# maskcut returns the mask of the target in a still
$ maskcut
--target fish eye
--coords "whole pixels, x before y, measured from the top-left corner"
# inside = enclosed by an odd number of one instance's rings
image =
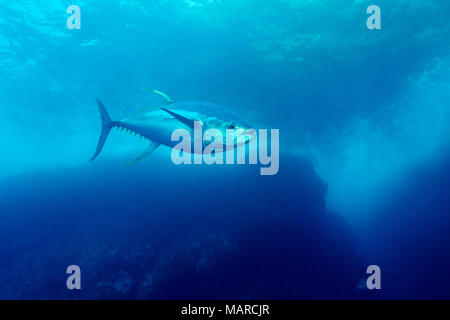
[[[236,128],[236,124],[233,122],[232,122],[229,127],[229,129],[235,129]]]

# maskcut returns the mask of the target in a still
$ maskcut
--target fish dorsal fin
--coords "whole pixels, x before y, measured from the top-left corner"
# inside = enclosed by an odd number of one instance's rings
[[[141,90],[144,91],[150,91],[162,97],[166,100],[166,104],[171,104],[175,103],[175,100],[173,99],[167,94],[161,91],[153,89],[145,88]]]
[[[127,166],[130,166],[143,159],[152,153],[157,149],[160,144],[152,141],[151,140],[150,144],[146,150],[138,157],[134,160],[128,163]]]
[[[178,120],[192,129],[194,129],[194,123],[196,120],[189,119],[176,113],[169,110],[165,108],[162,108],[160,109],[168,113]]]

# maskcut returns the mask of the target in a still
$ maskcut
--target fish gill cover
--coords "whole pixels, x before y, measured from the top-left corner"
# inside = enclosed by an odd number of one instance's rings
[[[267,0],[73,1],[2,0],[0,6],[0,238],[4,244],[0,250],[0,298],[104,299],[108,298],[450,298],[447,270],[450,265],[448,246],[448,154],[450,98],[449,2],[445,0],[413,1]],[[274,176],[260,176],[255,166],[173,166],[168,148],[160,148],[132,168],[122,167],[147,147],[147,143],[113,130],[97,162],[89,163],[99,136],[100,122],[95,103],[95,96],[104,102],[113,119],[122,119],[144,108],[160,109],[162,99],[140,88],[154,88],[166,92],[177,101],[200,100],[213,102],[230,110],[258,128],[280,128],[280,172]],[[361,280],[366,278],[366,266],[373,264],[382,266],[383,290],[361,290]],[[83,290],[68,291],[65,285],[67,265],[78,264],[83,271]],[[366,25],[368,5],[377,4],[382,10],[382,30],[369,30]],[[74,3],[82,9],[81,30],[67,29],[67,7]]]

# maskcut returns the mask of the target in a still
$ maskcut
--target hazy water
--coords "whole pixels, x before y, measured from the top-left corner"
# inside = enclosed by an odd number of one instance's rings
[[[444,172],[435,162],[446,157],[450,123],[450,55],[448,42],[450,5],[447,1],[375,1],[382,8],[382,29],[371,31],[366,28],[366,11],[369,1],[232,0],[228,1],[209,0],[131,1],[76,1],[82,10],[82,30],[67,30],[66,23],[68,1],[3,1],[0,5],[0,145],[3,156],[0,160],[0,176],[6,186],[19,182],[34,190],[38,190],[43,178],[35,179],[36,172],[47,172],[56,187],[64,180],[61,171],[72,177],[74,170],[81,170],[83,179],[102,174],[108,180],[108,172],[102,170],[102,164],[114,171],[146,148],[144,143],[133,137],[113,131],[101,156],[93,166],[86,163],[95,149],[100,128],[94,97],[102,98],[113,118],[119,118],[144,107],[161,105],[161,99],[139,89],[151,87],[167,92],[177,100],[208,100],[230,109],[258,128],[280,128],[281,170],[290,170],[299,156],[309,160],[320,177],[327,185],[326,206],[348,222],[364,243],[370,243],[369,248],[385,251],[373,238],[378,233],[369,227],[379,216],[390,217],[378,226],[379,233],[394,215],[398,221],[406,220],[408,209],[379,209],[399,200],[406,187],[422,180],[413,173],[418,165]],[[281,185],[289,195],[303,187],[294,175]],[[149,158],[132,170],[148,174],[159,160]],[[408,234],[408,223],[398,222],[390,234]],[[159,148],[153,158],[169,160],[169,148]],[[437,218],[446,213],[445,204],[431,210]],[[161,168],[179,181],[173,167],[168,164]],[[3,221],[5,226],[8,221],[20,228],[20,217],[15,216]],[[43,214],[37,207],[26,210],[30,216]],[[20,193],[21,187],[9,189],[8,197]],[[21,212],[8,202],[7,213]],[[238,198],[231,201],[236,209],[244,201]],[[283,204],[271,203],[277,211],[283,212]],[[431,193],[440,187],[432,183],[426,190]],[[67,201],[60,200],[61,211],[67,210]],[[84,205],[88,213],[92,211],[88,199]],[[438,248],[449,242],[435,240]],[[363,251],[363,260],[374,255]],[[133,207],[139,207],[140,200],[133,199]],[[221,181],[221,170],[213,181]],[[211,185],[207,178],[200,185]],[[104,230],[115,230],[109,223]],[[57,207],[60,197],[52,200]],[[210,199],[202,198],[202,203],[209,203]],[[164,204],[156,207],[164,212]]]

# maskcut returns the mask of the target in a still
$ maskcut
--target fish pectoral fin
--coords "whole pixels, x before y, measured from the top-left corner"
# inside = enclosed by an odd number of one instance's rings
[[[175,103],[175,100],[173,99],[167,94],[161,91],[153,89],[145,88],[142,89],[142,91],[150,91],[162,97],[166,100],[166,104],[171,104]]]
[[[194,123],[196,120],[189,119],[176,113],[165,108],[162,108],[160,109],[168,113],[178,120],[192,129],[194,129]]]
[[[128,163],[126,166],[130,166],[143,159],[148,156],[155,151],[160,144],[155,142],[151,142],[148,148],[138,157],[134,160]]]

